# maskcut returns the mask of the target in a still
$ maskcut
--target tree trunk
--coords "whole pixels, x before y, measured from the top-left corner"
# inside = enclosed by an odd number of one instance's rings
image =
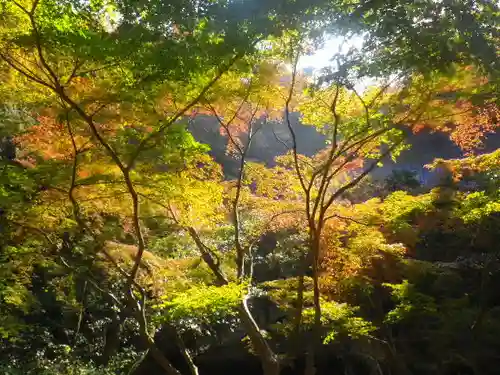
[[[245,296],[239,310],[240,314],[239,315],[242,322],[249,336],[251,343],[261,362],[264,375],[279,375],[280,371],[280,364],[279,360],[267,343],[266,339],[262,334],[257,324],[253,318],[247,304],[248,296]]]
[[[312,261],[313,294],[314,314],[314,322],[312,330],[312,337],[309,343],[306,358],[306,362],[305,375],[315,375],[316,371],[315,362],[315,353],[316,349],[321,343],[321,314],[320,295],[318,275],[319,271],[318,268],[321,228],[311,232],[310,243],[310,249]]]
[[[175,328],[176,327],[171,327],[172,330],[174,335],[175,335],[175,339],[181,353],[189,368],[190,372],[191,375],[199,375],[198,368],[194,362],[189,350],[186,346],[182,337],[179,333]]]
[[[143,311],[136,311],[134,314],[139,325],[139,332],[141,338],[147,346],[150,354],[157,364],[164,370],[167,375],[181,375],[180,371],[175,368],[170,361],[165,355],[157,346],[154,340],[153,335],[149,332]]]
[[[167,375],[181,375],[181,374],[170,362],[166,357],[162,351],[157,347],[155,343],[148,340],[149,350],[152,357],[158,365],[160,365]]]

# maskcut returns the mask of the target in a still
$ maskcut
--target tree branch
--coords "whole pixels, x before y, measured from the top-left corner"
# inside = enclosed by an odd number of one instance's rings
[[[205,87],[200,91],[198,95],[194,98],[173,116],[162,125],[155,132],[151,133],[144,139],[140,143],[130,158],[127,167],[128,170],[132,169],[137,158],[140,154],[147,146],[150,141],[164,133],[164,131],[182,116],[186,112],[200,101],[214,84],[232,67],[237,60],[241,58],[243,54],[239,53],[232,57],[228,64],[224,65]]]

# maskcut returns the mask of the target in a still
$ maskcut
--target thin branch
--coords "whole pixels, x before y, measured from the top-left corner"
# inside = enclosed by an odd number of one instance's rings
[[[337,158],[335,155],[338,145],[337,146],[338,129],[340,122],[340,118],[338,114],[336,109],[340,91],[340,86],[338,83],[336,86],[336,91],[330,107],[332,112],[334,116],[334,128],[332,140],[332,145],[330,149],[329,155],[323,167],[318,170],[319,171],[323,170],[323,174],[321,180],[320,187],[316,198],[314,204],[311,214],[312,217],[315,217],[318,208],[323,199],[324,191],[326,192],[329,184],[329,179],[327,178],[330,168]],[[308,187],[308,195],[317,175],[315,170],[312,176],[310,183]]]
[[[334,116],[334,128],[332,142],[332,156],[335,151],[337,147],[338,129],[338,128],[340,124],[340,117],[338,113],[337,112],[337,104],[340,93],[340,85],[337,84],[335,93],[334,97],[330,106],[331,111]]]
[[[68,85],[76,76],[77,71],[84,63],[83,61],[81,62],[76,58],[74,66],[68,78],[67,79],[65,84]]]
[[[40,62],[47,73],[51,76],[56,89],[60,89],[61,88],[59,80],[57,76],[45,59],[42,48],[41,37],[34,17],[34,13],[38,4],[39,0],[35,0],[31,12],[28,14],[35,38],[35,46],[37,50]]]
[[[210,109],[212,113],[216,116],[220,124],[226,126],[226,127],[230,126],[237,117],[242,108],[243,108],[244,104],[248,102],[248,99],[250,95],[252,87],[252,80],[250,80],[249,85],[248,83],[247,89],[243,98],[238,107],[231,118],[224,125],[224,121],[218,116],[217,112],[213,106],[209,103],[207,103],[208,108]]]
[[[379,162],[387,156],[397,147],[403,142],[403,139],[390,147],[374,162],[370,166],[370,167],[365,170],[358,176],[350,182],[340,188],[333,194],[332,194],[327,203],[323,205],[322,211],[325,212],[330,207],[334,200],[346,191],[353,187],[367,175],[376,168]],[[415,122],[419,121],[420,117],[423,115],[423,111],[415,121]]]
[[[133,364],[130,368],[127,373],[127,375],[133,375],[137,369],[145,359],[149,353],[150,348],[147,348],[144,352]]]
[[[290,148],[290,146],[284,141],[280,138],[279,138],[274,129],[273,127],[272,131],[275,138],[275,139],[285,147],[285,150],[289,150]]]
[[[96,109],[89,115],[92,119],[93,118],[101,111],[107,106],[111,103],[109,102],[105,103],[103,103],[99,105],[97,109]]]
[[[26,9],[28,8],[26,8],[19,3],[15,0],[12,0],[13,3],[18,7],[26,14],[29,16],[31,15],[31,12]]]
[[[372,99],[368,105],[369,108],[371,108],[382,94],[398,79],[402,76],[401,75],[397,75],[397,76],[387,82],[381,89]]]
[[[12,220],[7,219],[7,221],[22,228],[28,229],[43,236],[47,242],[51,245],[55,245],[54,241],[50,238],[48,233],[39,228],[34,227],[27,224]]]
[[[80,199],[79,201],[80,203],[87,202],[97,201],[102,199],[115,198],[122,195],[126,195],[130,193],[128,191],[124,191],[122,192],[117,192],[112,194],[99,196],[97,197],[84,199]],[[85,186],[83,185],[75,185],[78,186]]]
[[[195,243],[199,250],[202,258],[212,271],[218,282],[222,285],[227,285],[228,280],[220,266],[220,260],[214,251],[201,240],[201,237],[194,227],[181,224],[179,219],[170,205],[165,204],[154,198],[148,195],[137,193],[141,196],[149,200],[153,203],[167,210],[170,214],[175,223],[188,232],[188,233]]]
[[[253,137],[253,121],[259,107],[259,103],[257,103],[256,107],[249,120],[248,121],[248,139],[244,150],[241,156],[239,172],[237,182],[235,198],[233,202],[233,214],[234,222],[233,224],[235,232],[234,236],[234,240],[237,253],[237,278],[240,279],[244,277],[244,262],[245,250],[241,243],[240,234],[239,205],[246,163],[246,157],[250,149]]]
[[[355,95],[362,104],[363,107],[365,112],[366,122],[368,125],[370,122],[370,112],[369,114],[370,109],[362,97],[357,91],[354,87],[350,87],[350,90],[354,92]]]
[[[144,139],[140,143],[130,158],[127,167],[128,170],[132,169],[137,158],[143,150],[147,147],[149,142],[160,135],[190,109],[198,103],[212,87],[234,64],[237,60],[241,58],[243,54],[239,53],[232,57],[228,64],[224,65],[205,87],[200,91],[198,95],[194,98],[173,116],[163,124],[155,132],[151,133]]]
[[[80,76],[85,75],[90,73],[94,73],[100,71],[101,71],[110,67],[118,66],[120,63],[118,62],[116,63],[114,63],[108,64],[98,68],[90,69],[83,71],[81,71],[74,74]],[[82,66],[83,64],[82,62],[78,68]]]
[[[334,218],[338,218],[342,220],[350,221],[364,226],[376,226],[380,224],[374,224],[362,222],[358,220],[351,217],[348,217],[337,214],[332,214],[332,215],[325,217],[324,222],[325,223],[329,220]]]
[[[73,215],[75,219],[82,229],[85,229],[86,226],[80,216],[80,208],[78,203],[74,195],[74,191],[76,187],[76,183],[78,163],[78,150],[75,139],[73,131],[70,123],[69,116],[69,112],[66,108],[65,117],[67,129],[70,137],[73,150],[73,162],[71,178],[70,187],[68,193],[68,198],[69,198],[73,208]]]
[[[87,275],[87,276],[86,280],[97,290],[111,299],[117,306],[121,306],[123,308],[124,306],[116,296],[112,293],[108,291],[106,291],[99,286],[99,283],[92,278],[92,275]],[[76,272],[76,271],[62,256],[58,256],[64,266],[74,272]]]
[[[330,207],[334,200],[344,193],[346,191],[357,185],[361,180],[365,177],[377,167],[378,163],[391,153],[396,148],[404,141],[402,140],[396,143],[390,147],[384,152],[381,155],[381,156],[359,175],[354,179],[340,188],[333,194],[330,197],[325,205],[323,205],[323,212]]]
[[[202,258],[209,268],[210,268],[217,280],[220,285],[224,285],[228,284],[228,280],[220,266],[220,260],[215,256],[215,252],[206,245],[201,239],[198,233],[194,227],[189,226],[185,228],[197,246],[201,253]]]
[[[15,70],[17,71],[31,80],[52,90],[56,89],[51,85],[32,73],[31,71],[23,66],[23,64],[17,61],[15,62],[2,52],[0,52],[0,57],[10,66]],[[22,65],[20,66],[22,67],[17,66],[16,64]]]
[[[266,232],[269,227],[274,220],[281,216],[290,214],[295,213],[303,213],[303,210],[299,209],[294,209],[296,210],[289,210],[280,212],[275,214],[269,218],[262,228],[261,232]],[[249,247],[252,247],[260,238],[260,236],[256,236],[250,243]]]
[[[236,148],[240,155],[243,155],[244,151],[243,150],[239,144],[233,137],[232,133],[229,129],[229,127],[232,122],[235,118],[235,116],[227,123],[224,122],[220,117],[215,109],[211,104],[206,105],[209,107],[212,113],[219,123],[224,129],[226,133],[228,136],[228,138],[235,148]]]
[[[344,161],[338,166],[327,176],[326,181],[325,187],[321,195],[318,196],[321,205],[324,205],[324,200],[325,202],[327,192],[333,178],[349,163],[350,163],[360,150],[370,141],[379,135],[383,134],[383,133],[391,128],[388,128],[374,133],[356,142],[346,148],[346,151],[351,149],[352,147],[357,146],[354,150],[350,152],[350,154],[346,156]]]
[[[191,375],[198,375],[199,373],[198,369],[196,365],[193,360],[188,348],[186,346],[183,339],[179,333],[175,328],[176,327],[172,327],[174,332],[175,338],[176,343],[180,350],[183,357],[189,368]]]
[[[73,340],[73,348],[75,348],[77,344],[78,337],[80,332],[82,323],[83,321],[83,317],[85,309],[87,292],[87,288],[88,284],[87,280],[85,280],[82,295],[83,293],[81,304],[81,306],[78,317],[77,325]]]
[[[91,234],[95,239],[96,235],[88,226],[81,217],[80,212],[80,208],[79,203],[74,195],[74,191],[78,185],[76,183],[76,176],[78,164],[78,151],[73,131],[70,123],[69,116],[69,112],[67,108],[66,111],[65,116],[67,128],[70,137],[73,150],[73,163],[71,180],[70,187],[68,191],[68,197],[72,205],[73,209],[73,215],[76,221],[82,230]],[[106,250],[103,246],[100,250],[113,265],[122,275],[128,279],[131,277]],[[142,290],[142,287],[136,283],[136,287],[140,290]]]
[[[285,103],[285,119],[286,123],[291,135],[292,141],[292,148],[294,160],[295,169],[301,185],[304,191],[308,191],[307,190],[304,177],[300,170],[298,159],[296,134],[291,124],[290,117],[290,107],[296,82],[297,68],[300,53],[297,53],[293,62],[292,71],[292,79],[288,96]]]

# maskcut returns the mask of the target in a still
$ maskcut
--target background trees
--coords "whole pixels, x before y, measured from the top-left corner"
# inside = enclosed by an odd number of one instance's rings
[[[235,348],[258,358],[260,369],[267,375],[290,371],[311,374],[334,369],[348,373],[445,373],[459,370],[488,374],[496,360],[494,351],[496,306],[493,284],[497,274],[496,242],[498,187],[495,182],[497,153],[475,155],[487,135],[495,132],[498,125],[497,23],[495,6],[486,2],[405,3],[257,2],[99,2],[2,0],[0,52],[1,95],[0,292],[2,371],[33,373],[138,373],[153,371],[170,374],[208,372],[202,360],[222,346],[224,354]],[[426,128],[446,132],[469,155],[461,160],[438,160],[431,166],[447,172],[440,186],[430,191],[405,175],[388,178],[385,191],[357,197],[365,179],[382,163],[406,150],[405,135]],[[329,67],[311,77],[298,69],[299,58],[319,46],[330,29],[346,38],[363,33],[366,44],[334,56]],[[209,146],[197,142],[188,130],[207,117],[215,121],[228,141],[227,153],[236,160],[236,175],[226,180],[220,168],[208,154]],[[270,134],[288,151],[267,166],[249,159],[249,152],[263,130]],[[294,114],[326,137],[326,147],[313,156],[300,155],[302,140],[293,121]]]

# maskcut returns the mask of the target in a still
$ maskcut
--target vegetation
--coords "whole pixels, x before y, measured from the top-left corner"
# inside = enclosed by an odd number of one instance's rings
[[[89,0],[0,0],[0,372],[7,374],[203,374],[241,371],[274,375],[282,373],[407,374],[492,374],[497,373],[500,301],[495,286],[500,276],[497,234],[500,230],[499,149],[484,153],[485,140],[500,127],[499,6],[487,0],[455,1],[351,1]],[[412,146],[407,135],[419,136],[423,129],[446,133],[462,151],[463,157],[451,160],[436,159],[428,168],[441,177],[436,186],[423,185],[414,173],[397,167],[398,156]],[[210,154],[210,146],[197,141],[189,131],[209,118],[227,140],[227,152],[237,163],[236,176],[228,176]],[[300,68],[303,57],[314,54],[331,37],[349,46],[331,54],[329,65],[311,76]],[[249,152],[261,134],[272,135],[286,151],[269,166],[250,159]],[[299,153],[308,140],[299,135],[296,117],[328,140],[314,156]],[[373,173],[391,158],[397,168],[382,182]]]

